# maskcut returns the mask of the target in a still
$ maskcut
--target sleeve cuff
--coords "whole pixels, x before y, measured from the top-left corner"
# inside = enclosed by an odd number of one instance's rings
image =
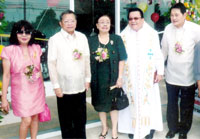
[[[91,82],[91,78],[85,78],[85,82],[89,82],[90,83]]]
[[[158,69],[157,74],[160,75],[164,75],[164,71],[159,71]]]
[[[53,85],[54,90],[55,89],[60,88],[60,85],[57,83]]]

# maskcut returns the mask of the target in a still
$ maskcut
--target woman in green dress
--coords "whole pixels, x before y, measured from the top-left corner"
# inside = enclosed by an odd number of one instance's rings
[[[117,130],[118,116],[118,112],[115,101],[113,99],[117,92],[113,91],[110,91],[110,87],[114,87],[121,88],[122,86],[122,79],[124,64],[127,57],[126,51],[122,40],[120,36],[109,33],[111,26],[111,18],[107,15],[102,15],[97,18],[96,25],[98,31],[97,35],[93,36],[88,39],[90,48],[91,64],[91,69],[92,77],[91,84],[92,100],[92,104],[94,108],[99,114],[100,119],[102,124],[102,131],[100,135],[100,139],[104,139],[108,132],[107,117],[107,113],[110,112],[111,119],[112,125],[112,139],[117,139]]]

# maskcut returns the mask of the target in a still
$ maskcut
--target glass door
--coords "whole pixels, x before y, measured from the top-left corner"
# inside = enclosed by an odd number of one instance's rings
[[[88,36],[89,36],[95,33],[93,31],[96,25],[95,24],[95,20],[100,13],[107,13],[111,16],[112,22],[112,26],[114,29],[115,19],[115,4],[114,0],[76,0],[74,1],[75,9],[76,10],[74,10],[77,15],[77,30],[80,31]]]

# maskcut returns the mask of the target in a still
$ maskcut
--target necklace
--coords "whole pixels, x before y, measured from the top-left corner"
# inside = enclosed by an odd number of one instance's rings
[[[102,36],[98,35],[99,42],[104,45],[107,45],[109,42],[110,38],[109,37],[109,33],[108,35],[104,35],[104,37],[100,37]]]
[[[96,51],[96,55],[95,59],[99,62],[103,62],[107,60],[108,58],[109,60],[109,56],[108,49],[106,47],[106,46],[109,42],[109,37],[105,39],[101,39],[100,36],[101,35],[98,35],[99,41],[99,45]]]

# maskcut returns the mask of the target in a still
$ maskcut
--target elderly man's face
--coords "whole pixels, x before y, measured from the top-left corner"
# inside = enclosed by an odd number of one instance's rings
[[[67,32],[70,34],[73,34],[75,30],[77,23],[76,19],[74,15],[75,14],[65,14],[64,16],[63,14],[62,21],[59,22],[61,27]]]
[[[140,12],[136,11],[132,11],[134,12],[130,12],[129,15],[129,25],[133,30],[137,31],[142,28],[144,22],[144,18],[141,17]]]

